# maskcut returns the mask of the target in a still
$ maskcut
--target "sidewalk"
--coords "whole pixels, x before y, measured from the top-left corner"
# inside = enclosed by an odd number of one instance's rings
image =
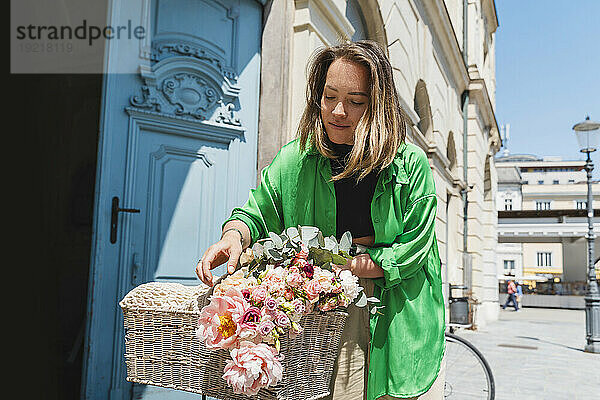
[[[499,320],[478,331],[458,330],[456,333],[472,342],[484,355],[492,368],[496,385],[496,400],[545,399],[600,399],[600,354],[590,354],[583,351],[585,343],[585,311],[577,310],[527,308],[521,309],[516,313],[512,307],[500,311]]]

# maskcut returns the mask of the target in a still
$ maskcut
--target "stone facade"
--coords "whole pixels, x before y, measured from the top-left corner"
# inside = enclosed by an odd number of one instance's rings
[[[258,171],[268,165],[281,146],[294,137],[304,102],[306,64],[313,51],[320,46],[346,40],[373,39],[386,48],[395,72],[395,81],[402,103],[412,125],[407,140],[421,146],[429,156],[435,179],[438,196],[438,217],[437,230],[446,296],[449,283],[470,285],[469,292],[474,301],[474,326],[481,327],[498,316],[498,304],[495,248],[497,243],[496,188],[497,180],[493,156],[499,150],[500,140],[495,114],[495,34],[498,24],[494,0],[378,0],[271,0],[266,3],[264,17],[259,128]],[[466,254],[463,243],[465,218],[467,222]],[[466,219],[464,213],[465,195],[468,203]]]

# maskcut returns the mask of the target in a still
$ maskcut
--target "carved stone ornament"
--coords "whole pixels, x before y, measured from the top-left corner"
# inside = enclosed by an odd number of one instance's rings
[[[181,117],[190,117],[200,121],[211,120],[216,123],[240,127],[242,123],[237,115],[235,104],[237,97],[224,95],[221,89],[215,85],[214,81],[204,77],[197,73],[190,72],[188,67],[185,72],[177,72],[158,77],[151,70],[141,74],[145,84],[141,86],[141,94],[131,96],[130,100],[131,106],[153,112]]]
[[[234,71],[229,67],[225,66],[224,62],[218,57],[213,55],[207,50],[199,46],[185,43],[174,43],[164,42],[162,43],[153,43],[152,50],[151,60],[157,62],[169,57],[176,56],[186,56],[193,57],[197,59],[211,64],[219,70],[223,76],[227,78],[232,84],[236,83],[238,78]]]
[[[241,121],[236,115],[235,110],[235,106],[231,103],[224,104],[220,99],[219,102],[219,108],[217,116],[215,120],[216,122],[221,123],[237,126],[241,126]]]

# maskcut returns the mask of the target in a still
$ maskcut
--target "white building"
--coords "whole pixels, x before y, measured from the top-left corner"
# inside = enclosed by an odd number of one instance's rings
[[[498,175],[497,207],[498,211],[498,250],[497,255],[498,279],[503,280],[511,276],[535,287],[535,281],[550,281],[563,284],[565,288],[582,286],[586,280],[587,266],[587,187],[585,161],[569,161],[554,157],[541,158],[530,155],[506,155],[496,159]],[[594,209],[600,199],[600,183],[593,182]],[[594,222],[595,235],[600,234],[600,223]],[[595,242],[596,254],[600,254],[600,239]]]

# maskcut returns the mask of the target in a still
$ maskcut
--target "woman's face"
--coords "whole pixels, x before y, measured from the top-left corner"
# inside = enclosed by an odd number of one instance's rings
[[[325,85],[321,101],[321,115],[326,132],[331,141],[340,144],[353,144],[355,131],[358,122],[369,105],[369,91],[368,70],[362,65],[343,59],[338,59],[331,64],[327,72]]]

